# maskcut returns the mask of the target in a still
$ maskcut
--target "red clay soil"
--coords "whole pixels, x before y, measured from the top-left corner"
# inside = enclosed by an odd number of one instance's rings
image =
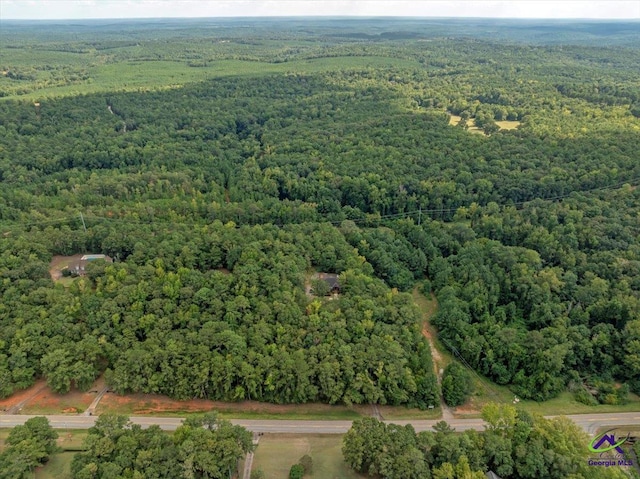
[[[122,396],[109,392],[103,396],[96,410],[98,414],[110,412],[133,415],[172,413],[176,414],[188,412],[205,412],[213,410],[225,413],[288,414],[335,414],[340,407],[323,404],[289,405],[280,405],[248,401],[232,403],[198,399],[183,401],[178,401],[162,395],[140,394],[131,394]],[[40,380],[31,387],[0,401],[0,412],[8,410],[24,401],[20,414],[76,414],[85,411],[105,385],[103,379],[99,378],[87,392],[73,390],[63,395],[52,392],[44,380]],[[362,415],[370,415],[370,405],[354,406],[350,409]]]
[[[77,390],[71,390],[69,393],[61,395],[54,392],[48,387],[46,387],[23,407],[22,413],[27,414],[34,414],[45,413],[49,414],[68,413],[76,414],[85,410],[91,404],[97,393],[82,392]]]
[[[178,401],[159,395],[135,394],[130,394],[122,396],[109,392],[104,395],[97,408],[97,413],[112,412],[116,412],[134,414],[144,414],[180,412],[202,412],[214,409],[215,405],[214,401],[202,400]]]
[[[436,371],[436,375],[438,375],[438,368],[442,363],[442,357],[438,350],[435,346],[433,340],[433,333],[430,328],[429,324],[425,321],[423,324],[422,333],[429,343],[432,357],[434,362],[434,367]]]
[[[98,391],[104,387],[104,380],[99,377],[86,393],[73,388],[68,394],[58,394],[52,391],[49,387],[45,386],[31,399],[24,405],[21,413],[26,414],[60,414],[64,413],[75,414],[82,412],[87,409],[96,396]]]
[[[213,410],[224,413],[286,414],[321,414],[322,412],[335,413],[335,406],[320,404],[292,405],[280,405],[250,401],[245,401],[234,403],[198,399],[183,401],[178,401],[162,395],[142,394],[129,394],[122,396],[110,392],[105,394],[100,402],[96,412],[100,414],[108,412],[136,415],[170,413],[197,412],[205,412]],[[353,407],[353,411],[358,411],[359,407]],[[361,406],[368,411],[369,406]]]
[[[45,387],[45,380],[39,380],[32,386],[24,390],[15,393],[9,397],[4,399],[0,399],[0,411],[7,411],[12,407],[17,405],[21,402],[29,399],[37,394],[39,390]]]

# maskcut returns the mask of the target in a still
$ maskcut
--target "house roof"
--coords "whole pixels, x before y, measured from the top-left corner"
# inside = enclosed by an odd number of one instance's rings
[[[80,259],[82,261],[87,260],[85,261],[90,261],[100,259],[104,259],[106,260],[111,259],[106,256],[107,255],[101,254],[85,254],[87,255],[83,255]]]
[[[487,478],[490,479],[502,479],[497,474],[492,471],[488,471],[486,474]]]
[[[340,286],[338,274],[326,273],[319,273],[318,275],[318,279],[320,279],[324,281],[329,287],[332,291],[335,287],[339,289],[342,286]]]
[[[86,265],[90,262],[97,260],[102,259],[109,263],[113,262],[112,258],[103,254],[85,254],[80,259],[69,265],[69,269],[77,273],[84,272]]]

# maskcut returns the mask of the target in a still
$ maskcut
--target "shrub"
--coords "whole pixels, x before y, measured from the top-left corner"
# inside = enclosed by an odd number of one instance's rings
[[[595,397],[591,394],[583,387],[576,389],[574,396],[575,400],[583,404],[590,406],[594,406],[598,404],[598,402]]]
[[[303,466],[305,475],[306,474],[312,474],[313,465],[313,461],[311,457],[309,455],[305,455],[299,460],[299,464]]]
[[[291,467],[289,474],[289,479],[302,479],[304,475],[305,471],[303,466],[300,464],[296,464]]]
[[[263,471],[260,469],[256,469],[251,472],[250,479],[265,479],[265,475]]]
[[[420,291],[423,295],[428,296],[430,295],[432,291],[432,287],[431,283],[428,279],[424,279],[426,280],[423,280],[420,286]]]

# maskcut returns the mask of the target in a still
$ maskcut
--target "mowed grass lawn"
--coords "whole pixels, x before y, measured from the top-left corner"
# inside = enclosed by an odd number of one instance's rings
[[[268,479],[287,479],[291,466],[298,463],[301,457],[307,454],[313,459],[313,473],[306,477],[321,479],[362,479],[367,477],[356,473],[349,468],[344,461],[341,450],[343,435],[270,435],[266,434],[261,437],[254,457],[253,470],[262,469]]]

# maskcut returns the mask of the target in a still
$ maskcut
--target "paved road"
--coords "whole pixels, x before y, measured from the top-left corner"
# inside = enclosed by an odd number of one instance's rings
[[[344,434],[351,426],[351,421],[322,421],[300,420],[231,420],[232,423],[243,426],[255,433],[291,433]],[[600,427],[640,425],[640,412],[623,413],[571,415],[567,416],[589,433],[594,434]],[[95,423],[96,416],[52,415],[47,417],[54,428],[59,429],[87,429]],[[144,427],[157,424],[164,430],[174,430],[182,423],[182,418],[158,417],[144,416],[146,417],[130,417],[131,421]],[[458,431],[462,431],[470,429],[483,430],[484,424],[481,419],[453,419],[447,422]],[[0,415],[0,428],[6,428],[21,424],[33,416],[25,415]],[[403,425],[412,424],[417,431],[430,430],[437,420],[395,420],[390,422]]]

